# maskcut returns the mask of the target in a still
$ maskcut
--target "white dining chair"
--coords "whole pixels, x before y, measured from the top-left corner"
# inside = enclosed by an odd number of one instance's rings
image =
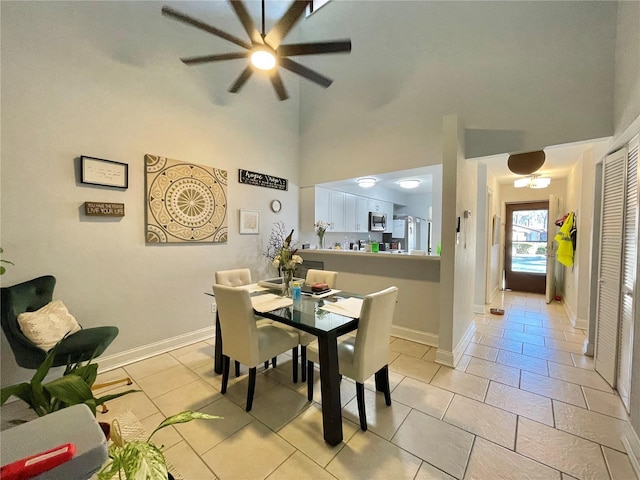
[[[216,284],[233,287],[239,287],[249,285],[252,283],[250,268],[242,268],[240,269],[235,269],[215,272],[215,280]],[[258,325],[267,324],[272,324],[271,320],[256,316],[256,321]],[[237,378],[240,374],[240,363],[236,359],[235,364],[235,375]],[[269,363],[268,360],[265,364],[265,369],[268,368]],[[276,367],[275,358],[273,361],[273,367]]]
[[[383,389],[386,404],[391,405],[388,371],[389,343],[393,316],[398,294],[398,288],[394,286],[381,291],[365,296],[362,306],[356,336],[344,335],[338,338],[338,358],[340,374],[353,379],[356,383],[357,402],[361,429],[367,431],[367,426],[364,393],[364,382],[374,374],[377,374],[376,386]],[[316,340],[307,346],[307,384],[309,401],[313,400],[313,386],[314,364],[319,362],[318,344]]]
[[[255,390],[256,374],[256,366],[299,345],[298,336],[294,333],[270,324],[266,324],[258,326],[255,320],[250,294],[247,290],[220,285],[213,285],[214,292],[218,306],[220,324],[223,337],[223,375],[221,393],[226,393],[228,383],[230,356],[249,367],[249,381],[246,406],[246,412],[251,410]],[[293,362],[294,377],[297,377],[297,357]]]

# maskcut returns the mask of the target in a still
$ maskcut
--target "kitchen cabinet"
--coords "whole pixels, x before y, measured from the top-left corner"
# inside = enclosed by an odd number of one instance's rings
[[[386,215],[387,221],[386,226],[385,233],[392,233],[393,229],[393,225],[394,207],[393,203],[388,202],[384,202],[383,209],[383,213],[387,214]]]
[[[329,214],[331,219],[330,222],[331,226],[330,230],[336,232],[345,232],[345,192],[330,190],[329,197]]]
[[[331,190],[319,187],[315,187],[315,202],[314,206],[315,212],[315,216],[314,223],[320,221],[324,221],[331,225],[330,204],[330,191]]]
[[[368,225],[369,199],[361,196],[345,193],[345,232],[355,233],[368,231]]]

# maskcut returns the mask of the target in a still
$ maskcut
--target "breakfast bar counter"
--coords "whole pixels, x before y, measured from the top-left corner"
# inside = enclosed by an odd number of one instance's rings
[[[391,252],[365,252],[345,250],[334,250],[302,249],[297,252],[303,258],[303,262],[322,262],[324,270],[339,271],[337,288],[365,295],[394,285],[400,288],[393,321],[393,335],[427,344],[437,346],[439,327],[440,265],[440,256],[416,255]]]

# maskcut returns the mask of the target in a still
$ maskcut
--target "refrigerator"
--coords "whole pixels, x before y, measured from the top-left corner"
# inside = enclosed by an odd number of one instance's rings
[[[431,255],[431,223],[423,218],[412,216],[395,216],[393,222],[392,237],[393,241],[397,241],[401,243],[401,249],[405,251],[418,250],[422,250]]]

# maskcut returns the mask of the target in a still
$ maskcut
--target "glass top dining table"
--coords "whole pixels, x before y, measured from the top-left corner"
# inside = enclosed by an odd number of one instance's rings
[[[362,298],[361,295],[342,291],[338,291],[321,299],[311,295],[302,295],[300,300],[295,300],[292,305],[265,312],[254,311],[258,316],[291,326],[312,334],[318,338],[318,347],[320,370],[324,440],[332,446],[342,442],[343,436],[340,397],[340,377],[338,365],[337,337],[356,329],[358,324],[358,318],[354,316],[347,316],[325,310],[320,307],[333,304],[349,298]],[[217,314],[216,317],[216,328],[214,369],[219,375],[222,371],[222,339]],[[281,294],[276,290],[265,290],[251,291],[251,286],[243,286],[250,290],[252,297],[267,294]]]

